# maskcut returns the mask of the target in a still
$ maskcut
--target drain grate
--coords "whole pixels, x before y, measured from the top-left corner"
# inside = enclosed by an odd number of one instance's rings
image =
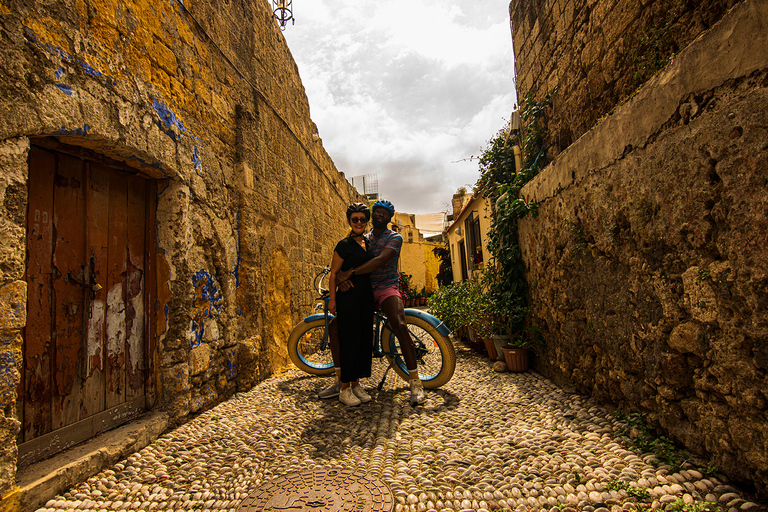
[[[394,502],[392,493],[386,484],[377,478],[366,475],[359,475],[350,470],[319,470],[292,473],[272,480],[261,486],[240,503],[237,512],[258,512],[299,511],[326,512],[344,511],[375,512],[392,511]]]

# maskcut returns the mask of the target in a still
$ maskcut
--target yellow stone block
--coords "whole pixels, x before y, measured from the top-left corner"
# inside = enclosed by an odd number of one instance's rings
[[[99,0],[98,5],[91,4],[91,8],[89,12],[89,24],[93,26],[97,25],[116,27],[117,25],[116,13],[118,8],[118,3],[114,0]]]
[[[211,99],[213,107],[217,114],[223,118],[222,120],[227,122],[233,117],[233,113],[231,105],[223,98],[215,93],[211,93]]]
[[[164,43],[155,40],[152,42],[151,57],[152,59],[171,76],[176,76],[178,71],[178,63],[175,55],[171,49],[167,47]]]
[[[20,488],[19,486],[16,486],[2,494],[0,498],[0,512],[17,512],[21,510],[20,497],[21,497]]]
[[[195,39],[192,31],[187,24],[180,20],[177,20],[177,29],[179,33],[180,38],[187,44],[191,46],[193,45]]]
[[[179,105],[185,105],[188,94],[186,89],[181,82],[170,76],[169,80],[173,102]]]
[[[59,21],[48,17],[44,18],[28,18],[23,21],[23,24],[33,30],[37,36],[40,43],[49,44],[65,50],[69,49],[68,39]]]
[[[152,34],[161,38],[164,36],[162,28],[161,17],[160,12],[158,12],[152,2],[144,0],[139,0],[134,4],[133,13],[138,19],[142,28]]]
[[[164,97],[167,98],[171,97],[170,79],[168,75],[162,70],[157,67],[152,67],[151,72],[151,81]]]
[[[208,86],[201,80],[195,80],[194,87],[194,92],[196,97],[202,102],[206,104],[211,104],[211,93]],[[202,103],[199,108],[203,108]]]

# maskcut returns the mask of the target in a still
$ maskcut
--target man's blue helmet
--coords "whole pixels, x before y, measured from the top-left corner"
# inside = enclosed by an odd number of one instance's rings
[[[377,207],[381,207],[389,211],[390,212],[390,216],[394,216],[395,210],[394,206],[393,205],[390,201],[381,199],[377,201],[376,201],[370,210],[374,211]]]

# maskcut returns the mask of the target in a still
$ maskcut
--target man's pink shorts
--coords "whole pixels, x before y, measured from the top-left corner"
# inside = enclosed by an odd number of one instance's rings
[[[399,287],[395,286],[381,289],[373,289],[374,298],[377,304],[381,306],[384,301],[388,298],[392,296],[402,297],[399,290]]]

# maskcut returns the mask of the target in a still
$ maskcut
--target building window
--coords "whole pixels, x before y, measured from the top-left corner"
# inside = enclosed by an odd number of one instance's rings
[[[471,270],[479,268],[483,261],[482,238],[480,228],[480,221],[475,212],[471,212],[465,220],[465,244],[467,261]]]

